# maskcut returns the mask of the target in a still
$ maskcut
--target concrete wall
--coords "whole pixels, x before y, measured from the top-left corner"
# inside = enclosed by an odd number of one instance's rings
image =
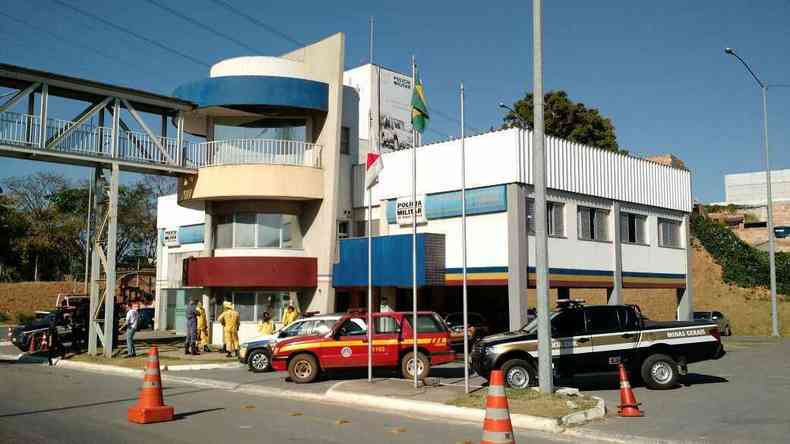
[[[756,204],[760,204],[764,205],[766,200],[766,179],[765,172],[754,172],[750,173],[729,174],[725,176],[725,190],[726,202],[741,205]],[[772,196],[775,201],[790,201],[790,169],[772,171]]]

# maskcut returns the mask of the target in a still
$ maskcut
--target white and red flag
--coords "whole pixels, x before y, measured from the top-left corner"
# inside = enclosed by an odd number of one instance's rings
[[[370,189],[377,182],[379,174],[383,168],[383,160],[380,153],[369,152],[367,155],[366,169],[365,176],[365,183],[366,189]]]

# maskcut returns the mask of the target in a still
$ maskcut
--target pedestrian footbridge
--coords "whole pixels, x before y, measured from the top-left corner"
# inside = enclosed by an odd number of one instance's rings
[[[150,174],[177,175],[195,175],[199,168],[221,165],[265,164],[321,168],[321,146],[294,140],[275,140],[259,138],[203,141],[186,139],[184,132],[184,115],[198,107],[191,102],[173,97],[0,63],[0,87],[12,89],[10,93],[0,96],[0,156],[20,158],[101,168],[115,167],[119,170]],[[55,117],[50,101],[52,97],[72,101],[83,109],[76,116],[66,119]]]

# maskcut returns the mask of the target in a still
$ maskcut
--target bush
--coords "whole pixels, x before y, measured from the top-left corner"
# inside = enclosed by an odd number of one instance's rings
[[[36,318],[35,313],[28,311],[25,311],[21,312],[17,312],[16,315],[16,321],[20,324],[27,325],[33,322]]]
[[[691,232],[722,267],[724,281],[733,284],[743,287],[770,287],[768,253],[757,249],[749,245],[740,239],[732,231],[722,224],[696,215],[691,221]],[[776,267],[777,293],[790,294],[790,254],[777,252],[775,256]]]

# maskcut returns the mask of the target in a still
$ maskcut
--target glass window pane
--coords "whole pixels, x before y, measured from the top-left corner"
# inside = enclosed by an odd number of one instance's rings
[[[417,329],[418,333],[432,333],[441,332],[445,331],[443,325],[436,319],[434,315],[430,314],[418,314],[417,321]],[[409,317],[405,318],[411,325],[412,318],[410,315]]]
[[[535,235],[535,229],[534,218],[535,210],[534,199],[527,199],[527,224],[528,234]]]
[[[616,307],[589,307],[587,312],[588,332],[589,334],[616,332],[620,329],[620,324]]]
[[[400,332],[399,326],[396,320],[389,316],[381,316],[375,320],[375,333],[382,334],[392,334]]]
[[[269,214],[261,213],[257,215],[258,225],[258,247],[265,248],[280,248],[280,232],[281,216],[278,214]]]
[[[241,321],[254,321],[255,319],[254,315],[255,295],[253,292],[240,292],[238,293],[234,293],[234,305],[237,312],[239,313]]]
[[[551,320],[552,333],[552,337],[558,338],[576,336],[585,334],[586,330],[585,324],[584,311],[580,309],[565,310]]]
[[[634,221],[635,242],[641,244],[646,244],[645,231],[645,225],[646,219],[644,216],[636,215],[635,214]]]
[[[298,215],[283,214],[281,219],[282,227],[281,225],[282,233],[282,243],[281,248],[302,248],[302,237]]]
[[[629,214],[625,213],[621,213],[620,216],[619,226],[621,239],[622,242],[629,242],[630,237]]]
[[[280,292],[269,291],[265,292],[261,292],[259,296],[259,314],[261,314],[265,311],[269,312],[275,322],[280,322],[282,319],[282,314],[286,304],[286,299],[289,295],[288,292]]]
[[[564,204],[555,202],[548,202],[548,214],[549,220],[548,225],[549,235],[554,236],[564,236]]]
[[[217,221],[215,235],[215,248],[232,248],[233,244],[232,220],[232,216],[228,215],[221,216],[218,216]]]
[[[590,213],[591,209],[584,207],[578,207],[578,235],[580,239],[588,240],[592,239],[592,228],[590,218]]]
[[[608,222],[609,216],[609,212],[605,210],[599,209],[594,209],[595,215],[594,222],[595,228],[595,239],[598,240],[605,241],[609,240],[609,226]]]
[[[239,248],[247,248],[255,246],[255,213],[239,213],[235,215],[234,247]]]

